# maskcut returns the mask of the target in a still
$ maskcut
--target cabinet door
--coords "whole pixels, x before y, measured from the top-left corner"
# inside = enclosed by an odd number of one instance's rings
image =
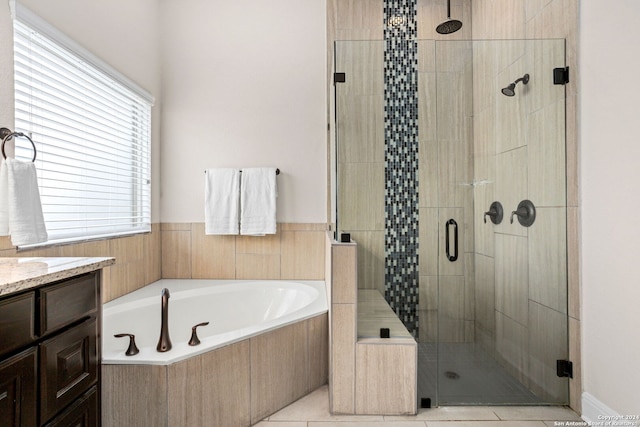
[[[48,420],[83,393],[97,381],[98,370],[97,337],[97,324],[96,319],[92,318],[40,344],[41,402],[41,421]]]
[[[42,337],[54,331],[81,319],[95,314],[99,306],[99,298],[97,273],[90,273],[90,274],[67,280],[55,285],[45,287],[40,292],[41,300],[40,329]]]
[[[1,300],[0,305],[0,355],[9,353],[19,349],[21,347],[25,347],[32,343],[36,338],[34,332],[35,304],[35,292],[30,292],[25,294]]]
[[[37,366],[36,347],[33,347],[0,363],[0,422],[2,426],[13,427],[31,427],[36,425],[37,404],[36,387]]]
[[[53,420],[45,425],[45,427],[96,427],[100,426],[98,406],[98,395],[97,386],[95,386],[86,393],[62,413]]]

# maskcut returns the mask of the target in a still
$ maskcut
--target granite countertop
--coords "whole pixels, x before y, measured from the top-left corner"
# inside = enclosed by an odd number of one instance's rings
[[[0,258],[0,296],[6,296],[18,292],[38,287],[46,284],[103,268],[115,264],[115,258],[105,257],[12,257],[10,258]]]

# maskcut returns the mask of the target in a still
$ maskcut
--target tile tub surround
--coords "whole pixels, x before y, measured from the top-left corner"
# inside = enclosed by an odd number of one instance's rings
[[[115,257],[115,263],[103,269],[103,302],[107,302],[154,282],[162,278],[243,279],[283,279],[324,280],[324,234],[328,227],[325,223],[279,223],[277,234],[263,237],[235,236],[204,236],[204,223],[154,223],[150,233],[62,245],[50,246],[17,251],[8,238],[0,236],[0,257]]]
[[[297,323],[166,366],[146,365],[103,365],[103,426],[143,425],[188,426],[192,427],[203,426],[248,427],[319,387],[327,382],[327,313]]]
[[[46,257],[37,258],[29,257],[12,257],[10,258],[0,258],[0,296],[4,296],[38,287],[46,284],[100,269],[114,264],[114,258],[80,257],[50,258]]]

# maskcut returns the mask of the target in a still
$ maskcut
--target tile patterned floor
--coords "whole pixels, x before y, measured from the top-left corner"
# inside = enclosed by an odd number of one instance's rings
[[[328,393],[328,387],[324,386],[286,407],[259,423],[254,427],[545,427],[560,426],[562,421],[581,421],[580,417],[573,411],[565,407],[543,406],[493,406],[463,407],[463,406],[422,409],[414,416],[337,416],[329,414]]]
[[[483,351],[479,345],[472,343],[440,343],[438,347],[433,343],[419,343],[418,356],[418,397],[430,397],[436,403],[436,381],[439,381],[440,392],[438,396],[440,405],[466,405],[476,404],[487,405],[506,404],[515,405],[519,404],[523,405],[553,403],[545,402],[530,391],[516,379],[507,373],[505,369]],[[446,373],[454,373],[456,377],[450,377]],[[437,365],[440,358],[440,366]]]

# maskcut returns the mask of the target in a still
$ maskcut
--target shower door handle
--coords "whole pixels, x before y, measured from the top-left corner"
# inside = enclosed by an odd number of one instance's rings
[[[458,226],[457,222],[453,219],[449,219],[446,223],[445,230],[445,248],[447,257],[450,262],[455,262],[458,258]],[[450,226],[454,227],[453,228],[453,238],[454,242],[453,247],[453,255],[451,254],[450,249]]]

